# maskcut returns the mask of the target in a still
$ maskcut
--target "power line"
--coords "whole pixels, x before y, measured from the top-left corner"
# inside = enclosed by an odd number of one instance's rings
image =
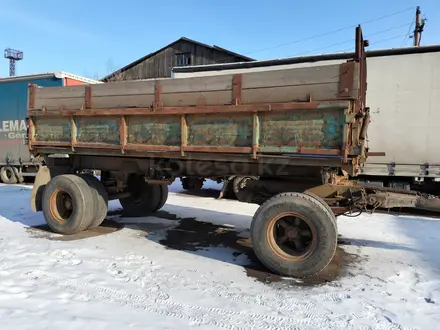
[[[349,29],[356,28],[359,24],[363,25],[378,21],[383,19],[397,15],[406,12],[410,10],[414,10],[414,7],[409,7],[409,8],[389,14],[373,19],[362,22],[358,24],[349,26],[342,28],[341,28],[324,33],[308,37],[277,45],[263,49],[244,54],[244,55],[248,55],[263,51],[270,50],[284,46],[302,42],[328,35]]]
[[[288,57],[293,57],[306,54],[317,51],[330,48],[341,45],[341,44],[352,43],[356,40],[352,38],[353,39],[351,39],[333,44],[326,46],[318,48],[305,52],[297,53],[293,55],[292,55]],[[392,27],[387,29],[383,30],[370,34],[369,34],[365,37],[368,37],[380,34],[394,30],[401,28],[408,25],[408,23],[406,23],[401,25]]]
[[[410,25],[406,36],[402,42],[401,47],[404,47],[409,40],[410,39],[410,35],[411,29],[415,22],[415,17]]]
[[[387,41],[392,40],[403,37],[404,36],[408,34],[406,33],[404,34],[402,34],[389,38],[382,39],[378,41],[374,42],[374,44],[375,44]],[[352,48],[354,47],[351,47],[349,48],[337,51],[336,53],[342,52],[346,52],[354,49]]]

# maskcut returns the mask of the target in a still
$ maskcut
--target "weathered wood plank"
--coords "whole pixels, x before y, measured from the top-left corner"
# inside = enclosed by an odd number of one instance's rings
[[[80,97],[84,98],[85,90],[85,85],[79,86],[66,86],[46,87],[42,87],[36,88],[36,99],[48,99],[55,98],[53,99],[64,98],[80,98]]]
[[[120,96],[137,95],[154,94],[154,88],[155,84],[154,80],[149,80],[147,81],[130,81],[118,82],[102,84],[95,84],[91,86],[92,90],[92,97],[109,96]]]
[[[40,98],[37,92],[37,96],[35,100],[35,106],[34,104],[36,110],[40,110],[44,108],[49,111],[54,110],[60,110],[64,109],[69,110],[76,110],[81,109],[84,105],[85,97],[84,99],[84,94],[80,97],[55,98]]]
[[[143,108],[150,107],[155,99],[153,94],[147,94],[145,95],[130,95],[108,96],[92,97],[93,108],[97,109],[120,108],[130,108],[134,107]]]
[[[191,106],[185,107],[167,107],[153,111],[151,108],[119,108],[101,109],[79,110],[64,110],[60,112],[56,111],[28,111],[29,116],[41,117],[74,116],[83,116],[87,117],[94,116],[137,115],[147,116],[168,115],[197,114],[214,114],[218,113],[223,114],[227,113],[229,114],[244,113],[285,111],[332,108],[339,107],[346,108],[350,106],[350,101],[346,100],[333,100],[329,101],[297,102],[248,104],[235,106],[231,105],[200,106],[198,107]]]
[[[258,88],[268,88],[280,86],[284,87],[289,86],[297,86],[339,82],[340,66],[339,64],[335,65],[318,66],[308,67],[266,71],[246,73],[243,74],[243,89]]]
[[[312,100],[316,101],[323,100],[333,99],[337,98],[339,87],[337,82],[332,83],[318,84],[313,85],[291,86],[283,86],[267,88],[243,89],[241,98],[242,104],[246,104],[270,102],[283,102],[308,101],[311,94]]]
[[[192,78],[170,79],[160,79],[160,82],[163,94],[176,93],[198,92],[219,91],[232,90],[232,83],[233,75],[219,75],[217,76],[196,77]]]
[[[202,96],[204,99],[205,105],[230,105],[232,92],[230,89],[226,91],[213,91],[199,92],[195,92],[164,94],[161,95],[161,101],[163,102],[163,106],[167,107],[172,106],[194,106],[198,105],[198,101]]]

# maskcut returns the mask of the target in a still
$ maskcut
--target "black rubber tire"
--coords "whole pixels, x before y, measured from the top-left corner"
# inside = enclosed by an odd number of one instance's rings
[[[11,166],[2,166],[0,170],[0,178],[3,183],[8,184],[16,184],[18,180],[15,174],[14,168]]]
[[[237,196],[236,195],[234,192],[233,185],[233,180],[225,180],[223,183],[223,185],[227,185],[225,188],[223,196],[224,199],[237,200]]]
[[[183,189],[188,191],[191,192],[197,192],[201,190],[203,186],[204,180],[204,179],[195,178],[191,177],[183,177],[182,179],[181,177],[182,187]]]
[[[138,175],[133,175],[128,178],[127,187],[128,191],[130,191],[132,195],[130,197],[124,198],[119,199],[122,206],[124,215],[132,217],[137,217],[146,216],[154,212],[159,205],[161,200],[161,191],[159,185],[150,185],[146,183],[143,177]]]
[[[20,183],[20,184],[24,182],[24,178],[20,173],[17,167],[13,167],[14,173],[17,179],[18,183]]]
[[[100,226],[104,220],[107,215],[108,209],[108,195],[106,191],[104,186],[99,179],[97,179],[94,175],[86,173],[79,175],[86,181],[90,188],[94,199],[95,211],[94,218],[91,223],[86,229],[92,229]]]
[[[95,214],[95,209],[94,200],[91,189],[85,180],[77,175],[69,174],[54,176],[44,188],[42,204],[42,210],[47,224],[56,233],[67,235],[74,234],[83,231],[89,226],[93,219]],[[74,206],[72,213],[67,221],[58,221],[51,211],[56,209],[51,203],[51,199],[58,190],[61,190],[67,193],[70,197]]]
[[[338,228],[337,223],[337,219],[329,205],[319,196],[311,192],[306,191],[304,194],[308,195],[314,198],[322,204],[327,210],[331,216],[333,220],[336,227],[337,228]]]
[[[169,192],[168,185],[164,184],[163,185],[159,185],[160,195],[160,197],[158,205],[154,208],[153,212],[155,212],[161,209],[166,203],[168,196]]]
[[[306,194],[290,192],[276,195],[268,200],[259,207],[253,218],[251,226],[251,237],[254,251],[259,260],[269,269],[274,272],[283,276],[302,278],[314,275],[324,269],[331,261],[335,253],[337,245],[337,229],[333,220],[328,211],[321,202]],[[290,260],[277,254],[270,246],[268,235],[269,224],[272,219],[278,215],[285,212],[294,212],[306,218],[312,225],[316,233],[316,245],[309,255],[299,260]]]

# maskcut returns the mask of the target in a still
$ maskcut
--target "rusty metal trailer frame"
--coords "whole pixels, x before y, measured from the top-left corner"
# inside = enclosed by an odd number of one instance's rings
[[[48,110],[44,104],[40,109],[36,109],[36,92],[39,86],[29,85],[29,150],[36,152],[47,153],[68,148],[74,154],[143,157],[186,159],[198,159],[203,153],[205,158],[218,159],[219,155],[235,154],[239,157],[247,159],[249,163],[262,162],[265,157],[270,157],[272,162],[282,161],[288,152],[290,159],[301,158],[300,164],[314,164],[319,163],[324,167],[329,160],[329,156],[334,156],[340,159],[340,167],[349,174],[354,176],[358,174],[366,155],[363,143],[369,119],[368,109],[365,109],[365,64],[366,66],[361,27],[356,28],[356,57],[340,66],[338,94],[336,99],[325,99],[313,100],[313,95],[309,95],[308,99],[294,102],[242,103],[243,74],[237,74],[232,77],[232,98],[229,105],[207,105],[203,96],[198,99],[196,106],[164,106],[162,88],[160,79],[154,81],[154,100],[149,107],[125,108],[94,108],[91,85],[84,86],[84,95],[81,109],[64,109]],[[346,108],[342,149],[332,148],[322,148],[319,142],[296,146],[283,145],[279,146],[264,146],[259,143],[260,117],[266,114],[286,111],[323,110],[334,108]],[[252,116],[252,143],[248,146],[218,146],[188,145],[188,127],[187,118],[191,115],[220,114],[231,115],[240,114]],[[156,116],[180,116],[180,145],[152,145],[129,142],[127,123],[132,116],[141,117]],[[119,118],[119,144],[101,143],[78,141],[76,118],[99,117]],[[42,141],[36,139],[35,121],[43,118],[70,118],[71,133],[69,141]],[[304,155],[321,156],[307,159]],[[355,79],[355,74],[360,76]]]
[[[57,100],[38,106],[36,97],[38,86],[29,85],[29,148],[32,154],[44,155],[46,165],[40,168],[32,191],[31,204],[34,211],[42,210],[49,226],[56,232],[70,234],[97,226],[105,219],[109,199],[119,199],[124,209],[139,215],[149,214],[158,210],[166,203],[170,180],[182,175],[192,163],[207,163],[215,171],[215,164],[231,165],[238,162],[247,165],[247,172],[235,175],[234,186],[239,201],[260,204],[251,225],[251,237],[257,257],[271,270],[285,276],[302,277],[312,275],[322,270],[332,260],[337,244],[337,215],[400,206],[440,211],[440,199],[412,192],[366,186],[347,179],[348,175],[356,176],[367,156],[365,141],[370,115],[366,102],[366,64],[364,47],[369,43],[363,40],[361,26],[356,27],[356,51],[353,59],[339,66],[337,98],[317,99],[309,94],[307,100],[275,102],[244,102],[243,75],[232,75],[230,104],[209,104],[202,95],[195,104],[178,106],[167,104],[163,87],[167,83],[159,79],[154,81],[154,99],[150,106],[130,107],[105,106],[97,107],[92,96],[92,86],[86,86],[78,101],[67,108],[61,108],[63,103]],[[341,148],[324,148],[318,143],[301,140],[299,145],[265,145],[260,143],[260,120],[265,114],[330,109],[343,111]],[[220,114],[245,115],[253,126],[247,146],[201,145],[190,143],[188,118],[193,115]],[[178,146],[164,143],[140,143],[129,137],[130,118],[164,118],[177,117],[180,135]],[[111,143],[85,141],[78,137],[77,118],[117,118],[119,138]],[[43,140],[37,135],[38,120],[62,120],[69,128],[67,135]],[[262,164],[276,166],[289,165],[287,175],[280,177],[263,171],[261,177],[254,177],[255,168]],[[100,180],[83,173],[89,169],[103,170]],[[67,154],[66,158],[48,157],[56,153]],[[287,242],[292,244],[288,249],[280,247]],[[179,161],[184,169],[172,167]],[[137,95],[145,105],[144,94]]]

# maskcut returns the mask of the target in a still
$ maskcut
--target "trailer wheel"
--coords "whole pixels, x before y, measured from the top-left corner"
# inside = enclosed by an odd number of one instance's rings
[[[161,209],[165,204],[167,200],[169,192],[168,187],[168,185],[164,184],[163,185],[159,185],[160,195],[160,197],[158,205],[154,208],[153,212],[155,212]]]
[[[42,208],[45,219],[48,225],[54,232],[67,235],[77,233],[86,229],[92,221],[95,215],[95,208],[93,195],[86,181],[78,175],[67,174],[53,177],[48,183],[45,188],[43,194]]]
[[[338,227],[337,224],[337,219],[333,211],[327,203],[319,196],[311,192],[306,191],[306,192],[303,193],[310,196],[319,202],[326,208],[333,220],[336,228]]]
[[[150,214],[154,212],[159,205],[161,200],[161,190],[159,185],[149,185],[144,179],[141,175],[133,175],[129,177],[127,184],[127,189],[130,193],[129,197],[119,199],[120,202],[124,210],[124,214],[132,217],[145,216]]]
[[[19,171],[17,167],[13,167],[14,173],[17,179],[18,183],[20,183],[20,184],[24,182],[24,178]]]
[[[305,194],[292,192],[279,194],[271,198],[261,205],[255,214],[251,226],[251,237],[255,254],[267,268],[281,275],[301,278],[310,276],[319,272],[327,266],[333,258],[337,244],[337,230],[332,217],[322,203],[311,196]]]
[[[3,183],[8,184],[16,184],[17,182],[17,178],[15,174],[14,168],[10,166],[5,166],[0,169],[0,177]]]
[[[86,181],[90,188],[94,199],[95,211],[94,217],[91,223],[87,229],[92,229],[100,226],[104,220],[107,215],[108,209],[108,196],[104,186],[95,176],[87,173],[79,175]]]

